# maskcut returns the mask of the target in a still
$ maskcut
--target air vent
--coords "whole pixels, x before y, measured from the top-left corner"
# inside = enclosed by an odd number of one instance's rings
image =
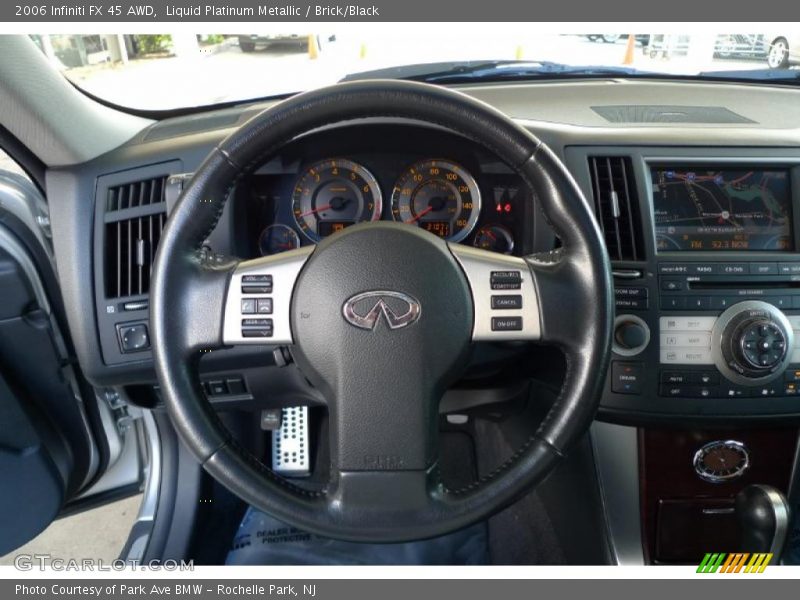
[[[603,233],[611,260],[626,261],[636,261],[644,259],[637,195],[631,160],[629,157],[589,157],[589,164],[596,217]]]
[[[105,281],[106,297],[110,299],[147,294],[149,290],[151,271],[156,251],[166,219],[166,204],[164,200],[164,190],[167,177],[159,177],[109,188],[107,194],[105,220]]]

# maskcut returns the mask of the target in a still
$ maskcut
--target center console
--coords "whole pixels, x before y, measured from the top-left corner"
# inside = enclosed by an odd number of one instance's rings
[[[795,150],[742,149],[707,149],[595,148],[567,148],[567,162],[588,195],[594,200],[596,215],[607,242],[615,276],[616,316],[612,362],[599,414],[613,420],[639,423],[690,416],[696,419],[774,418],[800,415],[800,153]]]

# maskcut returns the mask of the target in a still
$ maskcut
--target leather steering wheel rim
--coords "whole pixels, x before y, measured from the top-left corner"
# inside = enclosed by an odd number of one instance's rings
[[[399,542],[442,535],[481,520],[513,503],[542,480],[586,431],[594,418],[609,361],[613,321],[613,293],[611,267],[591,208],[563,164],[545,144],[496,109],[456,91],[424,84],[399,81],[363,81],[336,85],[293,96],[253,117],[214,148],[188,183],[167,222],[152,271],[151,324],[156,369],[166,408],[182,440],[211,476],[249,504],[304,530],[332,538],[365,542]],[[515,170],[530,188],[543,215],[563,243],[557,250],[524,258],[536,287],[542,341],[564,351],[567,367],[563,389],[534,435],[494,472],[462,490],[447,489],[440,480],[435,456],[425,455],[424,469],[378,472],[343,470],[334,474],[328,490],[311,492],[275,474],[233,440],[200,388],[197,366],[202,352],[223,346],[222,319],[231,278],[240,261],[212,259],[202,252],[202,244],[217,223],[232,188],[243,177],[293,139],[318,128],[370,117],[402,118],[446,128],[485,147]],[[384,225],[381,234],[411,240],[401,226]],[[438,253],[443,242],[431,242],[420,232],[419,241]],[[353,235],[366,236],[379,223],[362,226]],[[323,255],[335,242],[326,240],[313,253]]]

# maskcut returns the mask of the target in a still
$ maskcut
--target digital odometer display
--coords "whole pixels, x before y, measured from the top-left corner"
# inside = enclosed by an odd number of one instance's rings
[[[651,169],[656,242],[658,251],[787,251],[793,249],[791,198],[788,171],[779,169],[711,169],[707,167],[673,168],[656,167]]]

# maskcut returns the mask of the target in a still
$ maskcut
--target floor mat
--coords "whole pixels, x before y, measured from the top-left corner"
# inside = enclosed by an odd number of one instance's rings
[[[488,563],[488,551],[487,530],[485,523],[480,523],[454,533],[424,541],[396,544],[372,544],[344,542],[309,534],[282,522],[250,506],[245,514],[226,560],[226,565],[476,565]]]

